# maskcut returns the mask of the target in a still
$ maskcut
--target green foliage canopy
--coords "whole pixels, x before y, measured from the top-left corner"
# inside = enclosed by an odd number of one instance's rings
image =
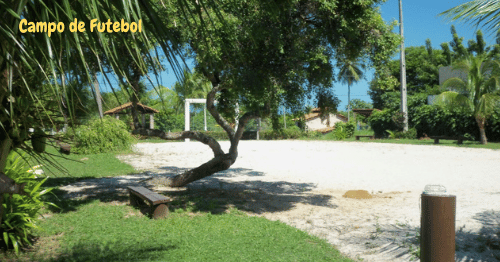
[[[228,114],[234,111],[234,106],[237,102],[249,111],[262,111],[265,107],[275,112],[280,104],[285,104],[287,109],[293,111],[302,109],[305,95],[312,97],[319,92],[330,91],[334,80],[332,60],[340,61],[349,58],[362,57],[376,67],[382,65],[393,53],[399,38],[390,31],[392,27],[383,21],[376,6],[380,1],[347,1],[335,2],[310,0],[306,1],[287,1],[273,4],[254,0],[252,1],[224,1],[218,10],[226,17],[225,24],[214,22],[208,25],[206,30],[208,35],[198,30],[192,30],[188,26],[197,22],[197,16],[187,20],[179,18],[170,24],[170,28],[179,32],[188,44],[186,48],[196,60],[196,70],[204,74],[212,83],[224,89],[218,98],[220,110]],[[167,4],[166,12],[171,16],[177,15],[182,11],[171,5]],[[275,11],[274,4],[278,5],[280,11]],[[207,8],[208,13],[213,11]]]

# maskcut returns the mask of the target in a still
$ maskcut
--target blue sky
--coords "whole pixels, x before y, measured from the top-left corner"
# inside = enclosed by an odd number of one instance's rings
[[[403,14],[405,47],[425,45],[425,39],[430,38],[434,49],[440,49],[440,44],[444,42],[449,42],[452,38],[450,31],[451,24],[455,25],[457,32],[460,37],[464,37],[464,44],[470,39],[475,39],[475,33],[476,28],[467,24],[455,22],[453,23],[446,22],[442,17],[438,17],[438,14],[463,3],[468,2],[468,0],[453,0],[449,1],[441,0],[403,0]],[[351,99],[360,99],[371,103],[368,93],[368,82],[373,78],[373,70],[367,70],[363,80],[351,86]],[[388,0],[380,6],[380,11],[384,20],[387,22],[394,20],[399,21],[399,0]],[[345,110],[347,103],[347,99],[348,87],[339,83],[334,84],[335,93],[341,101],[338,110]],[[177,80],[171,70],[161,73],[161,85],[171,87]],[[484,35],[488,45],[494,42],[493,35],[490,36],[490,32],[483,30]],[[395,31],[399,34],[399,27],[395,27]],[[108,91],[108,88],[102,87],[103,91]],[[398,60],[399,55],[395,56]],[[101,80],[101,85],[104,84]]]
[[[429,38],[434,49],[440,49],[440,43],[447,42],[453,40],[450,31],[451,24],[455,25],[457,32],[460,37],[464,37],[464,44],[470,39],[475,39],[475,34],[476,28],[467,24],[454,22],[454,23],[446,22],[442,17],[438,17],[438,14],[449,9],[469,1],[465,0],[454,0],[450,1],[440,0],[402,0],[403,12],[403,16],[405,47],[425,45],[425,40]],[[373,78],[373,70],[368,70],[364,79],[351,87],[351,99],[357,98],[371,103],[371,100],[367,93],[369,89],[368,82]],[[380,6],[380,11],[384,20],[387,22],[393,20],[399,21],[399,0],[389,0]],[[335,83],[335,92],[342,102],[338,109],[344,111],[347,104],[348,86]],[[487,31],[483,30],[484,35],[488,45],[494,42],[494,38]],[[394,29],[399,33],[399,26]],[[396,58],[399,59],[399,53]]]

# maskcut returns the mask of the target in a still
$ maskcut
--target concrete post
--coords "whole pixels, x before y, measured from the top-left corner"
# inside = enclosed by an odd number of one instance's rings
[[[235,114],[235,126],[234,131],[236,132],[238,128],[239,122],[239,105],[240,104],[236,103]]]
[[[150,114],[150,129],[154,129],[154,114]]]
[[[190,105],[189,101],[186,100],[185,103],[185,131],[190,131],[190,124],[189,126],[190,120]],[[191,140],[189,139],[185,139],[185,142],[189,142]]]
[[[206,108],[206,104],[205,102],[204,111],[204,130],[207,131],[207,119]]]
[[[257,132],[256,139],[258,140],[260,139],[259,135],[260,136],[259,132],[260,134],[261,124],[261,119],[259,116],[257,124]]]

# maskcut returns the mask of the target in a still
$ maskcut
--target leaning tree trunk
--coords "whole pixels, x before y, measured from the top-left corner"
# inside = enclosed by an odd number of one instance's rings
[[[213,89],[207,94],[207,109],[211,114],[219,125],[225,130],[228,135],[231,144],[228,154],[222,150],[220,145],[215,139],[200,132],[188,131],[172,133],[168,133],[158,130],[154,130],[142,128],[134,130],[133,133],[148,136],[153,136],[168,140],[179,140],[187,138],[199,141],[207,145],[212,149],[214,156],[211,160],[195,168],[168,179],[167,185],[173,187],[182,187],[194,181],[199,180],[212,175],[218,172],[226,170],[236,161],[238,155],[237,148],[245,126],[250,119],[258,118],[260,114],[253,112],[245,113],[240,119],[236,132],[229,124],[217,111],[214,104],[216,93],[222,90],[217,83],[213,83]]]
[[[11,138],[9,138],[8,133],[11,128],[10,120],[7,116],[7,115],[2,112],[0,116],[1,122],[2,127],[0,127],[0,172],[4,172],[4,170],[6,163],[7,157],[11,150],[13,142]],[[4,70],[0,76],[0,107],[4,108],[8,108],[7,98],[10,94],[8,86],[8,81],[9,77],[8,70]],[[0,56],[0,60],[2,59]]]
[[[12,148],[12,140],[9,138],[5,138],[0,141],[0,173],[3,173],[6,165],[7,160],[7,156],[8,156]]]
[[[476,116],[476,121],[478,125],[480,134],[480,138],[481,144],[486,145],[487,143],[487,139],[485,131],[485,127],[486,119],[483,117]]]
[[[141,74],[138,68],[137,70],[133,70],[133,74],[131,78],[132,96],[131,100],[132,104],[131,110],[134,128],[134,130],[137,129],[141,128],[141,125],[139,121],[138,110],[139,96],[141,92],[140,87],[140,80]]]

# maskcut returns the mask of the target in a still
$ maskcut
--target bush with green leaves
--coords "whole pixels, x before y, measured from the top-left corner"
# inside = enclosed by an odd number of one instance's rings
[[[298,139],[302,137],[306,137],[308,132],[306,132],[302,130],[298,127],[294,125],[285,129],[273,130],[272,129],[261,131],[259,135],[260,135],[260,139],[267,140],[272,140],[291,139]]]
[[[373,111],[373,112],[367,120],[369,123],[374,133],[377,138],[385,137],[388,135],[386,131],[387,130],[396,130],[398,129],[396,125],[393,120],[393,111],[392,111],[388,109],[385,109],[381,111]]]
[[[492,115],[487,121],[486,130],[485,130],[489,140],[492,141],[500,141],[500,106],[498,106],[495,111]]]
[[[228,136],[226,132],[224,131],[200,131],[200,132],[205,134],[217,140],[228,140]]]
[[[7,194],[3,194],[3,207],[2,222],[0,230],[1,235],[4,245],[9,248],[14,248],[15,252],[19,253],[19,247],[30,244],[30,233],[32,229],[37,228],[36,222],[38,217],[38,213],[44,206],[49,205],[56,206],[52,203],[42,201],[43,196],[51,191],[51,188],[43,189],[41,187],[47,178],[41,180],[37,179],[29,164],[28,164],[26,155],[20,155],[13,150],[9,155],[6,163],[5,174],[12,179],[18,184],[26,183],[24,190],[27,195],[21,195],[15,194],[11,195]]]
[[[429,136],[466,136],[472,138],[479,138],[479,132],[474,118],[471,113],[460,109],[455,109],[451,110],[447,108],[430,105],[424,105],[416,109],[415,112],[411,117],[413,125],[417,130],[417,134],[420,138],[424,133]],[[496,137],[492,132],[493,138]]]
[[[80,126],[74,130],[74,138],[75,148],[73,152],[85,154],[90,154],[121,151],[130,149],[131,145],[135,143],[136,139],[131,135],[127,128],[126,124],[109,116],[106,116],[102,119],[94,119],[90,121],[85,125]]]
[[[158,129],[165,132],[175,132],[184,130],[184,115],[180,114],[175,114],[170,112],[160,111],[160,112],[155,114],[154,116],[155,124],[155,129]]]
[[[336,122],[334,132],[339,140],[341,140],[352,137],[354,133],[356,128],[356,124],[353,122]]]
[[[415,128],[412,128],[407,131],[408,132],[400,131],[396,131],[386,130],[386,131],[389,135],[390,138],[397,139],[415,139],[417,136],[417,132]]]
[[[393,111],[399,111],[401,107],[401,95],[399,91],[394,91],[396,92],[387,92],[382,95],[381,96],[383,102],[383,109],[389,109]],[[414,108],[427,104],[427,100],[428,94],[424,93],[417,93],[419,94],[408,95],[407,100],[407,105],[409,112]]]

